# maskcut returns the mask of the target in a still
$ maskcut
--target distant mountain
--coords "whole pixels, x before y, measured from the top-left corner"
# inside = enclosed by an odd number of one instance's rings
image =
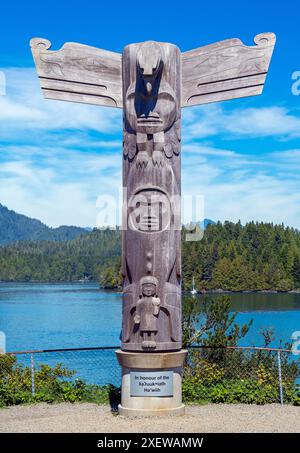
[[[200,222],[199,223],[200,227],[205,230],[206,229],[208,225],[215,225],[216,223],[216,222],[210,219],[206,219],[206,218]]]
[[[0,204],[0,245],[6,245],[17,241],[26,240],[37,241],[41,240],[54,241],[64,241],[73,239],[82,234],[87,234],[89,229],[72,226],[61,226],[57,228],[52,228],[47,226],[40,221],[17,213]]]
[[[201,221],[194,222],[203,230],[205,230],[206,229],[208,225],[215,225],[216,223],[216,222],[210,219],[206,219],[206,218]],[[186,227],[189,225],[185,225]]]

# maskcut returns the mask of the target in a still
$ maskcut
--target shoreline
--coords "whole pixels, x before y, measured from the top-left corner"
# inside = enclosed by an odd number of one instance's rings
[[[0,281],[0,287],[2,283],[3,284],[27,284],[31,285],[40,284],[56,285],[79,284],[85,285],[88,284],[96,284],[100,290],[118,293],[122,293],[122,288],[120,287],[110,288],[112,287],[104,287],[100,286],[98,282],[94,280],[84,281],[76,280],[74,281]],[[227,294],[300,294],[300,289],[294,289],[285,291],[281,290],[272,289],[264,290],[266,289],[258,290],[244,290],[236,291],[232,290],[214,289],[202,291],[197,291],[197,295],[201,295],[220,294],[220,295]],[[188,290],[182,290],[182,294],[187,295],[191,292]]]

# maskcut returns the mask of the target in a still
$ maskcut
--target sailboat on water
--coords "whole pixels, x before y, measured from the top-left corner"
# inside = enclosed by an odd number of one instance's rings
[[[192,284],[192,288],[190,292],[193,296],[197,294],[197,290],[195,288],[195,282],[194,277],[193,275]]]

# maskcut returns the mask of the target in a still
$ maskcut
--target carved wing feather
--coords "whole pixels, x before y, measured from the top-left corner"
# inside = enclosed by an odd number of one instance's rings
[[[122,108],[122,55],[118,53],[108,51],[76,43],[66,43],[59,51],[52,51],[48,50],[51,46],[50,41],[38,38],[33,38],[30,42],[32,52],[40,81],[43,94],[45,98],[117,107]]]
[[[261,94],[265,81],[276,39],[274,33],[263,33],[258,35],[254,38],[255,46],[246,46],[238,39],[230,39],[195,49],[182,54],[182,107],[208,103]]]

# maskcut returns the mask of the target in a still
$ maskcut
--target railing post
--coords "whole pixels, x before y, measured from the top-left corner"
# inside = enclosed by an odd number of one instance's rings
[[[31,370],[31,381],[32,395],[34,398],[35,394],[35,371],[34,358],[34,354],[32,353],[30,354]]]
[[[280,350],[277,351],[278,367],[278,375],[279,383],[280,401],[281,405],[283,405],[283,394],[282,377],[281,360],[281,355]]]

